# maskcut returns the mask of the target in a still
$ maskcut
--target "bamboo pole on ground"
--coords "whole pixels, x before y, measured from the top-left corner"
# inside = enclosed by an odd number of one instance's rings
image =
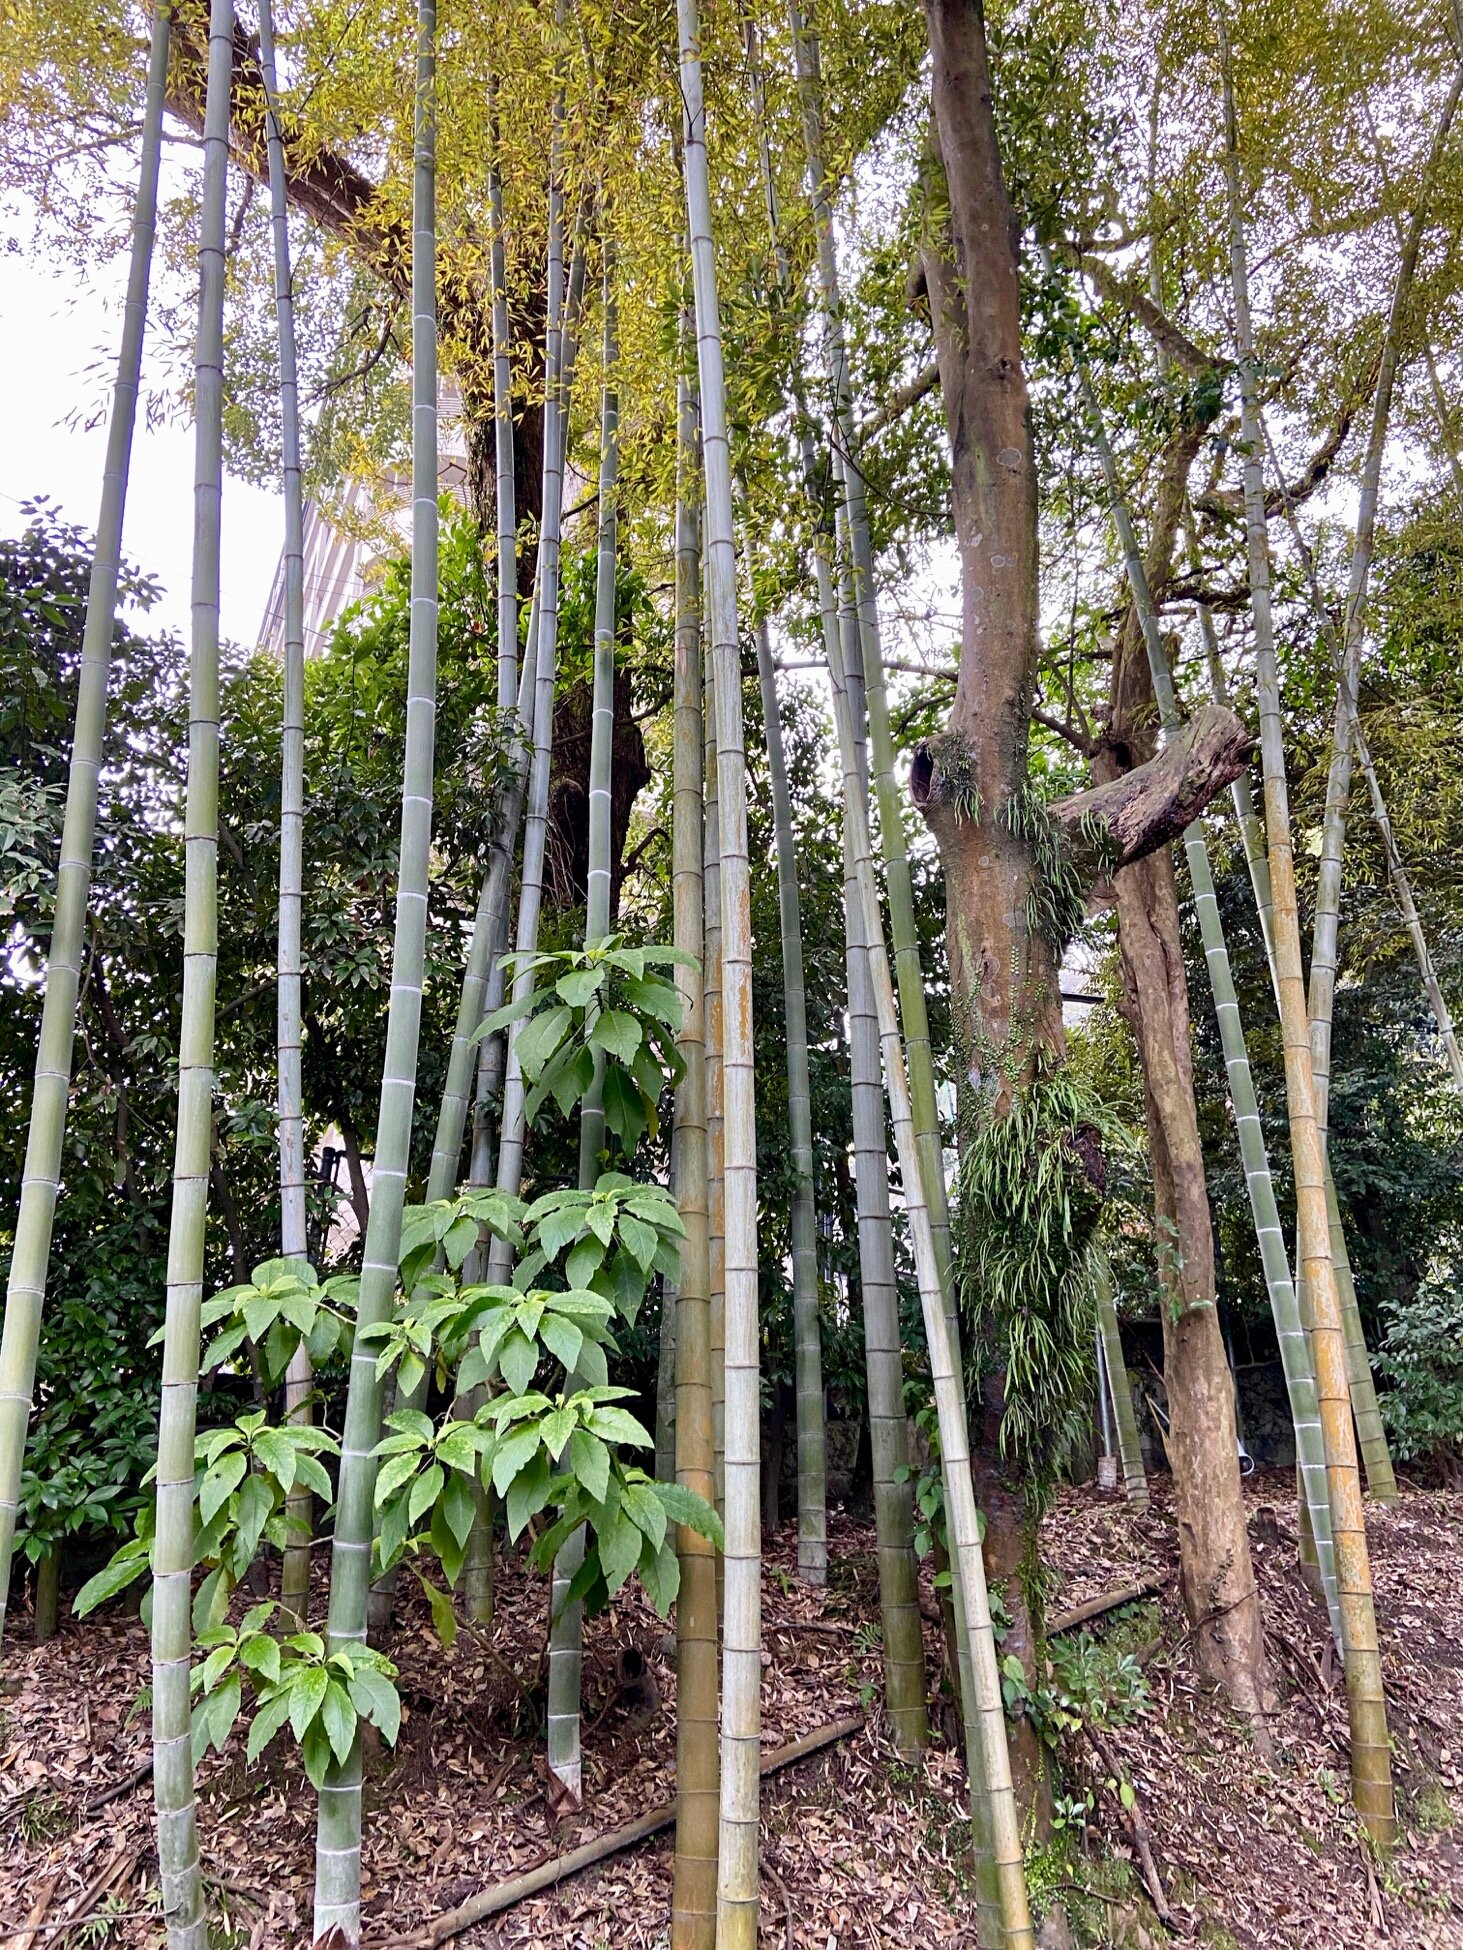
[[[1325,1449],[1350,1726],[1353,1800],[1372,1840],[1385,1845],[1396,1833],[1385,1701],[1338,1295],[1324,1190],[1324,1152],[1318,1124],[1306,994],[1302,968],[1278,675],[1271,618],[1265,494],[1234,103],[1226,29],[1222,17],[1218,24],[1225,125],[1224,169],[1229,204],[1231,261],[1241,393],[1246,525],[1275,946],[1297,1202],[1298,1255],[1312,1309],[1311,1336]]]
[[[715,1496],[707,1214],[705,1023],[701,965],[704,950],[703,835],[704,756],[698,492],[699,459],[695,399],[688,375],[678,376],[673,755],[673,875],[674,945],[692,959],[674,971],[684,1013],[677,1045],[686,1067],[676,1092],[671,1170],[678,1211],[686,1228],[677,1298],[675,1443],[677,1480],[710,1502]],[[677,1602],[676,1829],[671,1935],[672,1950],[715,1950],[719,1782],[716,1550],[708,1539],[684,1526],[676,1530],[681,1579]]]
[[[192,1572],[194,1561],[194,1466],[201,1307],[212,1138],[216,985],[219,737],[219,571],[222,453],[225,255],[233,22],[232,0],[213,0],[210,14],[199,247],[199,299],[194,391],[196,441],[187,784],[184,836],[183,986],[179,1042],[177,1115],[156,1478],[156,1530],[153,1550],[152,1693],[153,1772],[160,1882],[168,1950],[205,1950],[207,1934],[197,1830],[191,1739]]]
[[[412,237],[412,527],[410,627],[400,852],[390,995],[371,1202],[360,1277],[356,1338],[351,1357],[331,1568],[328,1639],[332,1648],[359,1645],[366,1637],[374,1522],[375,1446],[380,1434],[381,1392],[374,1348],[361,1345],[359,1329],[386,1319],[394,1302],[414,1103],[426,943],[433,793],[438,605],[438,433],[436,281],[436,0],[417,0]],[[350,1950],[360,1941],[361,1745],[359,1727],[348,1760],[328,1774],[319,1796],[313,1937],[337,1932]]]
[[[304,765],[304,613],[303,504],[297,365],[285,163],[279,114],[271,0],[258,0],[259,59],[266,104],[266,129],[278,338],[285,541],[283,553],[284,619],[277,981],[278,1134],[281,1194],[281,1249],[285,1258],[308,1260],[302,1085],[302,948]],[[303,1630],[308,1613],[314,1499],[308,1489],[297,1486],[286,1501],[286,1517],[293,1530],[283,1553],[280,1594],[283,1612]],[[303,1337],[288,1367],[285,1384],[286,1413],[292,1422],[310,1423],[314,1373]]]
[[[706,587],[716,732],[721,940],[725,1329],[725,1508],[723,1684],[717,1950],[756,1950],[758,1887],[760,1684],[760,1387],[750,892],[732,484],[696,0],[677,0],[680,70],[684,120],[684,167],[694,291],[704,470]]]
[[[157,187],[166,83],[170,8],[159,4],[152,15],[137,197],[134,205],[129,272],[84,627],[76,712],[29,1126],[0,1337],[0,1644],[4,1631],[20,1486],[61,1167],[103,750],[123,525],[156,223]]]

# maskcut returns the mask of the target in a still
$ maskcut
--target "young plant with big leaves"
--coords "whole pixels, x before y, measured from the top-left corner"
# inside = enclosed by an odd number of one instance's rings
[[[333,1488],[320,1456],[339,1454],[338,1441],[324,1429],[295,1423],[272,1428],[262,1410],[242,1414],[233,1424],[200,1432],[196,1437],[194,1494],[195,1510],[194,1564],[208,1567],[193,1601],[194,1630],[197,1634],[220,1624],[230,1595],[250,1569],[262,1539],[281,1552],[291,1539],[291,1521],[285,1503],[297,1483],[329,1503]],[[150,1498],[137,1515],[135,1533],[79,1592],[74,1609],[81,1617],[124,1589],[151,1568],[155,1504]]]
[[[545,984],[488,1015],[476,1033],[479,1038],[516,1023],[515,1048],[528,1088],[524,1114],[530,1125],[550,1096],[566,1116],[585,1095],[601,1069],[605,1123],[629,1159],[646,1131],[656,1134],[662,1093],[678,1081],[684,1068],[675,1041],[683,1012],[675,986],[653,970],[687,959],[682,951],[663,946],[625,947],[617,934],[581,949],[506,958],[510,964],[549,976]]]
[[[279,1640],[266,1628],[278,1606],[268,1602],[251,1608],[236,1627],[221,1622],[199,1634],[198,1645],[205,1655],[191,1675],[192,1690],[199,1695],[191,1716],[194,1765],[211,1746],[222,1750],[242,1708],[246,1681],[258,1707],[250,1726],[245,1752],[251,1766],[287,1724],[300,1747],[307,1776],[318,1791],[333,1760],[342,1762],[351,1749],[358,1715],[377,1728],[389,1746],[395,1744],[402,1718],[394,1665],[372,1647],[352,1645],[330,1654],[319,1634],[303,1630]]]

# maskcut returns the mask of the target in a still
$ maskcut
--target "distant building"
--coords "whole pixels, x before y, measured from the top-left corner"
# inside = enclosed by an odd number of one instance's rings
[[[321,653],[339,616],[376,586],[383,569],[384,547],[346,532],[312,501],[305,505],[303,522],[304,644],[307,658]],[[398,505],[396,524],[404,548],[410,533],[410,473],[391,469],[378,488],[349,480],[336,504],[338,515],[378,516],[383,505],[394,498]],[[461,401],[455,384],[440,389],[439,485],[459,499],[465,499],[467,475],[466,450],[461,424]],[[258,647],[282,654],[285,640],[285,574],[281,550],[260,627]]]

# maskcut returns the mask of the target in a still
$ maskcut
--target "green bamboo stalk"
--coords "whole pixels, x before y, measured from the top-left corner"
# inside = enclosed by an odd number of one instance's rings
[[[967,1696],[978,1722],[977,1759],[972,1759],[972,1803],[985,1802],[994,1886],[1006,1950],[1031,1950],[1033,1938],[1024,1871],[1019,1818],[1012,1784],[1000,1677],[990,1616],[970,1462],[963,1385],[953,1362],[934,1234],[924,1190],[891,972],[884,939],[865,797],[860,778],[842,645],[834,639],[830,673],[843,773],[845,816],[850,828],[890,1105],[931,1364],[944,1467],[947,1522],[953,1569],[962,1587],[972,1668]]]
[[[497,565],[498,709],[504,713],[513,707],[518,687],[518,639],[516,472],[512,402],[511,325],[507,291],[506,242],[501,173],[496,154],[488,175],[491,222],[490,273],[492,284],[491,324],[494,378],[495,482]],[[496,93],[491,94],[494,141],[498,132]]]
[[[562,196],[558,186],[556,145],[551,179],[549,246],[549,336],[546,363],[546,398],[542,506],[537,580],[530,619],[528,653],[534,668],[531,769],[529,776],[515,943],[517,955],[529,958],[537,949],[543,894],[557,663],[564,476],[580,313],[586,266],[581,234],[576,235],[567,277],[564,272]],[[497,1186],[516,1195],[521,1185],[526,1132],[524,1112],[526,1093],[517,1054],[515,1027],[508,1034],[497,1164]],[[492,1281],[507,1279],[512,1246],[495,1238],[490,1249],[488,1271]],[[512,997],[517,1002],[531,991],[533,975],[520,961],[513,978]]]
[[[790,1147],[794,1178],[791,1229],[798,1461],[799,1575],[803,1582],[820,1587],[827,1578],[826,1449],[820,1336],[810,1086],[797,855],[769,628],[753,592],[754,626],[775,834],[785,1009]]]
[[[1325,1449],[1350,1726],[1353,1798],[1362,1822],[1375,1842],[1390,1842],[1395,1826],[1385,1701],[1339,1303],[1324,1191],[1324,1151],[1318,1126],[1306,995],[1302,970],[1278,673],[1271,617],[1265,495],[1235,114],[1226,28],[1221,16],[1218,27],[1225,124],[1224,168],[1229,205],[1231,271],[1236,317],[1244,458],[1244,492],[1267,834],[1296,1191],[1298,1254],[1312,1310],[1311,1336]]]
[[[684,1011],[677,1044],[686,1068],[676,1092],[671,1173],[678,1210],[686,1228],[677,1298],[675,1443],[677,1480],[710,1501],[715,1497],[708,1247],[705,1019],[701,966],[704,949],[704,755],[698,495],[699,460],[695,396],[687,373],[678,374],[673,753],[673,877],[674,945],[691,958],[674,972]],[[676,1828],[671,1936],[672,1950],[715,1950],[719,1779],[716,1552],[709,1540],[684,1526],[676,1532],[681,1576],[677,1605]],[[682,319],[683,346],[689,334],[689,321]]]
[[[694,287],[706,504],[705,563],[717,749],[722,1009],[723,1164],[725,1219],[725,1521],[722,1735],[717,1950],[756,1950],[758,1914],[760,1680],[760,1389],[750,887],[731,466],[716,277],[697,0],[678,0],[685,178]]]
[[[614,377],[618,356],[614,247],[608,236],[604,244],[603,314],[604,318],[603,383],[589,792],[585,946],[594,946],[610,932],[612,875],[611,798],[613,758],[618,514],[617,496],[619,400]],[[582,1527],[561,1548],[553,1566],[547,1713],[547,1767],[577,1803],[582,1794],[581,1720],[582,1602],[568,1603],[569,1589],[584,1559],[585,1539]],[[579,1188],[592,1189],[598,1178],[605,1134],[602,1059],[597,1059],[593,1081],[580,1106]]]
[[[704,905],[704,1006],[708,1182],[708,1270],[715,1505],[719,1512],[724,1508],[725,1474],[725,1213],[722,1036],[723,1029],[719,825],[713,670],[708,659],[705,666],[703,717],[704,819],[703,889]],[[719,1613],[723,1562],[719,1553],[716,1559]]]
[[[1094,1283],[1099,1332],[1109,1398],[1111,1402],[1127,1503],[1140,1512],[1149,1508],[1149,1491],[1143,1464],[1139,1435],[1115,1305],[1110,1268],[1104,1253],[1094,1261]]]
[[[1223,926],[1216,897],[1202,818],[1186,829],[1182,839],[1194,898],[1254,1225],[1290,1402],[1301,1481],[1334,1630],[1339,1632],[1325,1457],[1311,1352],[1290,1270]],[[1174,735],[1180,726],[1179,701],[1136,536],[1097,397],[1084,358],[1077,356],[1077,374],[1144,642],[1164,739]],[[1240,819],[1246,846],[1254,843],[1256,824],[1251,806],[1249,824]],[[1257,885],[1257,900],[1264,928],[1273,912]],[[1237,809],[1249,801],[1236,798]]]
[[[953,1347],[958,1351],[958,1323],[943,1146],[904,818],[904,798],[895,774],[895,752],[888,710],[872,548],[843,321],[843,309],[830,185],[823,158],[822,85],[818,39],[797,0],[789,0],[789,14],[803,123],[809,199],[817,242],[818,283],[835,423],[835,463],[847,521],[859,621],[871,760],[898,992],[921,1169],[946,1299],[945,1310]]]
[[[357,1329],[387,1319],[394,1301],[415,1092],[426,941],[433,791],[438,604],[438,451],[435,176],[436,172],[436,0],[417,0],[412,247],[413,517],[408,681],[400,853],[391,985],[371,1202],[359,1288]],[[374,1523],[375,1447],[381,1428],[381,1395],[374,1350],[361,1345],[358,1332],[351,1359],[331,1567],[329,1642],[333,1649],[365,1642]],[[361,1746],[358,1731],[349,1759],[331,1771],[319,1795],[314,1922],[316,1940],[336,1931],[351,1950],[360,1942]]]
[[[852,831],[844,819],[845,923],[850,1081],[861,1292],[878,1561],[886,1710],[899,1751],[916,1754],[928,1741],[925,1668],[914,1529],[907,1414],[903,1394],[903,1354],[894,1259],[882,1053],[875,1004],[870,941],[866,930]],[[832,641],[841,660],[862,805],[868,806],[866,723],[860,632],[847,551],[840,558],[840,603]]]
[[[278,933],[277,1073],[281,1198],[281,1251],[287,1258],[308,1259],[302,1084],[302,951],[304,767],[304,624],[303,507],[297,366],[285,166],[280,126],[271,0],[260,0],[258,16],[261,73],[266,101],[266,131],[278,333],[284,515],[284,627]],[[286,1516],[294,1528],[283,1554],[280,1604],[300,1629],[307,1622],[314,1498],[301,1486],[287,1498]],[[310,1422],[314,1372],[303,1339],[290,1363],[285,1380],[286,1414],[293,1423]]]
[[[229,111],[232,76],[233,0],[212,0],[204,136],[204,174],[198,250],[200,285],[194,388],[196,442],[187,792],[184,829],[185,900],[178,1098],[158,1442],[152,1631],[153,1778],[161,1891],[168,1950],[205,1950],[207,1934],[197,1836],[190,1726],[191,1584],[194,1554],[194,1460],[201,1307],[211,1152],[216,971],[219,738],[219,563],[222,474],[223,346]]]
[[[76,714],[29,1128],[0,1339],[0,1645],[4,1630],[23,1461],[60,1176],[96,820],[98,776],[102,760],[122,534],[154,239],[170,10],[161,4],[153,11],[137,197],[134,207],[128,283],[84,628]]]
[[[1362,474],[1340,649],[1340,661],[1315,901],[1308,1005],[1318,1121],[1324,1143],[1328,1129],[1331,1044],[1344,847],[1354,744],[1351,727],[1355,718],[1370,569],[1374,545],[1381,472],[1408,311],[1429,201],[1463,89],[1463,68],[1458,67],[1432,141],[1412,219],[1403,238],[1389,305]]]

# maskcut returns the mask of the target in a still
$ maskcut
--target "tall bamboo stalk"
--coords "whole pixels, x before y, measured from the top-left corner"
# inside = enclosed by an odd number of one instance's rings
[[[925,1667],[914,1534],[908,1422],[903,1393],[904,1366],[894,1254],[882,1057],[871,958],[852,833],[845,818],[845,930],[851,1106],[862,1311],[876,1532],[886,1708],[897,1748],[908,1756],[928,1741]],[[840,603],[834,639],[841,660],[862,805],[868,806],[866,719],[860,634],[850,561],[846,550],[840,557]]]
[[[304,768],[304,624],[303,505],[297,367],[285,165],[280,125],[271,0],[260,0],[258,18],[261,73],[264,85],[278,340],[284,512],[284,627],[277,981],[278,1134],[281,1193],[281,1250],[285,1257],[308,1259],[302,1084],[302,951]],[[282,1557],[281,1604],[300,1629],[307,1622],[313,1497],[301,1486],[287,1498],[287,1518],[294,1527]],[[290,1421],[309,1423],[314,1372],[303,1339],[289,1364],[285,1384],[286,1411]]]
[[[565,276],[562,196],[558,183],[556,142],[552,167],[549,234],[549,330],[545,377],[546,391],[542,507],[537,578],[530,620],[528,651],[534,670],[531,767],[529,775],[515,945],[519,957],[531,956],[537,949],[544,880],[557,665],[564,473],[586,262],[579,231]],[[513,1028],[509,1030],[496,1168],[498,1187],[516,1194],[521,1186],[526,1132],[524,1110],[526,1094]],[[495,1238],[489,1251],[489,1279],[506,1279],[512,1247]],[[519,964],[515,971],[511,994],[516,1002],[531,992],[533,972]]]
[[[705,563],[717,748],[722,1008],[723,1165],[725,1216],[725,1519],[722,1731],[717,1950],[756,1950],[758,1909],[760,1679],[760,1391],[750,893],[732,485],[696,0],[677,0],[681,83],[684,112],[684,163],[695,303],[705,485]]]
[[[944,1466],[947,1523],[954,1573],[962,1587],[972,1667],[967,1697],[978,1723],[977,1760],[972,1760],[972,1802],[984,1800],[992,1862],[990,1872],[1007,1950],[1030,1950],[1033,1940],[1025,1880],[1019,1820],[1012,1784],[999,1670],[991,1623],[971,1469],[962,1380],[953,1362],[931,1216],[925,1197],[893,985],[884,939],[865,796],[861,784],[842,645],[833,637],[830,675],[843,775],[845,816],[850,829],[889,1099],[929,1351]]]
[[[435,183],[436,153],[435,48],[436,0],[417,0],[412,239],[412,386],[413,390],[411,603],[401,834],[392,972],[371,1201],[359,1288],[357,1329],[388,1318],[395,1294],[415,1092],[426,941],[433,793],[438,605],[438,448]],[[329,1642],[334,1649],[365,1640],[374,1519],[375,1446],[380,1434],[381,1394],[374,1349],[361,1346],[358,1332],[351,1359],[331,1568]],[[361,1753],[359,1730],[347,1762],[331,1771],[319,1795],[314,1926],[316,1939],[336,1930],[352,1948],[360,1941]]]
[[[719,817],[715,724],[714,672],[709,658],[704,660],[703,715],[704,840],[703,845],[704,953],[703,991],[706,1091],[708,1193],[708,1284],[715,1505],[719,1512],[724,1508],[725,1474],[725,1225],[722,952]],[[724,1560],[717,1554],[718,1613]]]
[[[1354,744],[1353,737],[1370,568],[1374,546],[1381,473],[1395,384],[1403,353],[1403,336],[1430,197],[1463,90],[1463,69],[1460,65],[1444,104],[1424,169],[1417,203],[1403,239],[1389,305],[1362,473],[1346,603],[1315,901],[1308,1005],[1318,1121],[1324,1143],[1328,1130],[1331,1042],[1344,846]]]
[[[1136,1510],[1145,1511],[1149,1508],[1149,1492],[1142,1459],[1141,1445],[1114,1300],[1110,1269],[1104,1254],[1095,1261],[1095,1298],[1104,1375],[1099,1385],[1105,1383],[1112,1410],[1127,1502]]]
[[[619,398],[614,376],[618,355],[614,249],[606,236],[603,291],[603,373],[589,790],[585,946],[594,946],[610,932],[612,873],[611,800],[613,758],[618,517],[617,500]],[[581,1717],[582,1603],[568,1603],[569,1588],[584,1559],[585,1541],[582,1527],[561,1548],[553,1566],[547,1713],[547,1767],[577,1803],[582,1790]],[[593,1081],[580,1107],[579,1188],[592,1189],[598,1177],[604,1144],[603,1059],[597,1057]]]
[[[491,223],[490,272],[492,283],[491,323],[494,378],[495,484],[497,563],[498,705],[502,713],[513,707],[518,685],[518,640],[516,471],[512,401],[512,341],[507,289],[506,242],[501,173],[496,153],[488,175]],[[493,129],[497,135],[496,95],[493,99]]]
[[[675,970],[684,1014],[677,1044],[686,1068],[676,1092],[671,1171],[678,1210],[685,1228],[677,1299],[675,1444],[677,1480],[710,1501],[715,1495],[707,1213],[705,1026],[701,963],[704,950],[703,839],[704,756],[698,493],[699,460],[695,398],[688,375],[678,375],[673,754],[673,877],[674,945],[692,959]],[[672,1915],[672,1950],[715,1950],[719,1780],[716,1551],[708,1539],[683,1526],[677,1533],[681,1580],[677,1602],[676,1829]]]
[[[886,1127],[878,1035],[854,887],[852,859],[845,848],[845,918],[850,1064],[862,1309],[869,1397],[886,1702],[897,1743],[904,1752],[916,1751],[928,1737],[922,1630],[918,1609],[911,1484],[897,1480],[909,1461],[890,1209]],[[854,720],[867,796],[866,715],[863,705],[863,662],[849,548],[841,550],[842,592],[835,591],[833,523],[820,475],[817,446],[801,373],[795,365],[791,385],[798,416],[803,482],[810,520],[820,623],[825,638],[843,631],[844,654],[855,696]],[[793,296],[791,267],[785,246],[770,145],[759,37],[750,17],[744,23],[762,181],[779,298],[786,305]],[[957,1635],[962,1673],[969,1664],[957,1591]],[[839,502],[838,521],[846,532],[847,499]],[[976,1753],[973,1722],[967,1744]]]
[[[124,519],[155,231],[161,132],[166,83],[170,8],[160,4],[153,13],[128,281],[83,636],[77,703],[28,1136],[0,1338],[0,1643],[3,1637],[24,1454],[61,1167],[103,748]]]
[[[232,72],[233,0],[213,0],[210,16],[199,249],[199,302],[194,385],[196,439],[187,789],[184,828],[184,927],[178,1097],[158,1441],[152,1632],[153,1773],[160,1877],[168,1950],[205,1950],[207,1934],[197,1833],[190,1729],[191,1581],[194,1557],[194,1459],[201,1306],[212,1137],[216,973],[219,738],[219,565],[222,474],[223,356],[229,112]]]
[[[797,855],[769,626],[754,597],[754,627],[776,845],[785,1020],[790,1150],[794,1181],[791,1228],[798,1468],[798,1564],[801,1580],[814,1586],[827,1582],[826,1452],[819,1311],[810,1085]]]
[[[1203,821],[1199,818],[1184,831],[1183,843],[1201,936],[1256,1237],[1272,1311],[1292,1415],[1301,1484],[1334,1631],[1339,1635],[1326,1461],[1311,1351],[1290,1269],[1223,925],[1217,902]],[[1084,357],[1078,354],[1077,373],[1142,634],[1164,739],[1176,734],[1180,725],[1179,702],[1139,546],[1101,410]],[[1249,823],[1240,822],[1247,847],[1259,832],[1251,807]],[[1263,927],[1270,928],[1268,904],[1259,902]],[[1248,802],[1247,793],[1236,798],[1237,809]]]
[[[830,183],[823,158],[822,79],[817,35],[797,0],[790,0],[788,9],[802,113],[809,199],[817,243],[817,273],[835,425],[835,458],[847,522],[859,620],[872,775],[879,817],[879,843],[885,874],[899,1003],[921,1167],[946,1297],[946,1319],[958,1354],[958,1319],[953,1283],[947,1187],[928,1018],[904,822],[904,798],[895,775],[894,745],[888,712],[872,548],[843,321],[843,308]]]
[[[1244,443],[1244,493],[1265,805],[1279,995],[1296,1188],[1298,1256],[1312,1309],[1311,1337],[1326,1457],[1352,1748],[1353,1799],[1364,1826],[1377,1842],[1390,1841],[1395,1827],[1385,1703],[1341,1319],[1324,1189],[1324,1151],[1318,1121],[1301,947],[1286,778],[1280,693],[1271,616],[1264,480],[1233,92],[1226,31],[1222,17],[1218,24],[1225,116],[1225,164]]]
[[[1353,1414],[1370,1494],[1382,1501],[1395,1501],[1398,1492],[1358,1305],[1331,1161],[1327,1117],[1321,1121],[1325,1152],[1325,1190],[1340,1303]],[[1355,693],[1347,681],[1341,642],[1320,590],[1312,552],[1306,544],[1282,474],[1281,491],[1291,532],[1305,570],[1312,609],[1338,679],[1338,712],[1346,713],[1352,738],[1365,751]],[[1330,1064],[1330,1017],[1334,987],[1334,965],[1321,995],[1317,995],[1313,952],[1311,1005],[1323,1007],[1327,1015],[1324,1062]],[[1363,758],[1375,809],[1380,804],[1384,845],[1390,841],[1390,826],[1368,754]],[[1339,903],[1341,834],[1332,834],[1336,850],[1336,872],[1330,893]],[[1425,987],[1432,965],[1423,939],[1421,963]],[[1273,463],[1274,453],[1261,415],[1267,450]],[[1334,961],[1335,935],[1332,930],[1329,949]],[[1274,981],[1273,944],[1268,939]],[[1313,1018],[1312,1033],[1314,1058],[1316,1026]],[[1442,1020],[1451,1026],[1444,1003]],[[1268,866],[1263,877],[1268,891]],[[1414,944],[1421,936],[1420,922]]]

